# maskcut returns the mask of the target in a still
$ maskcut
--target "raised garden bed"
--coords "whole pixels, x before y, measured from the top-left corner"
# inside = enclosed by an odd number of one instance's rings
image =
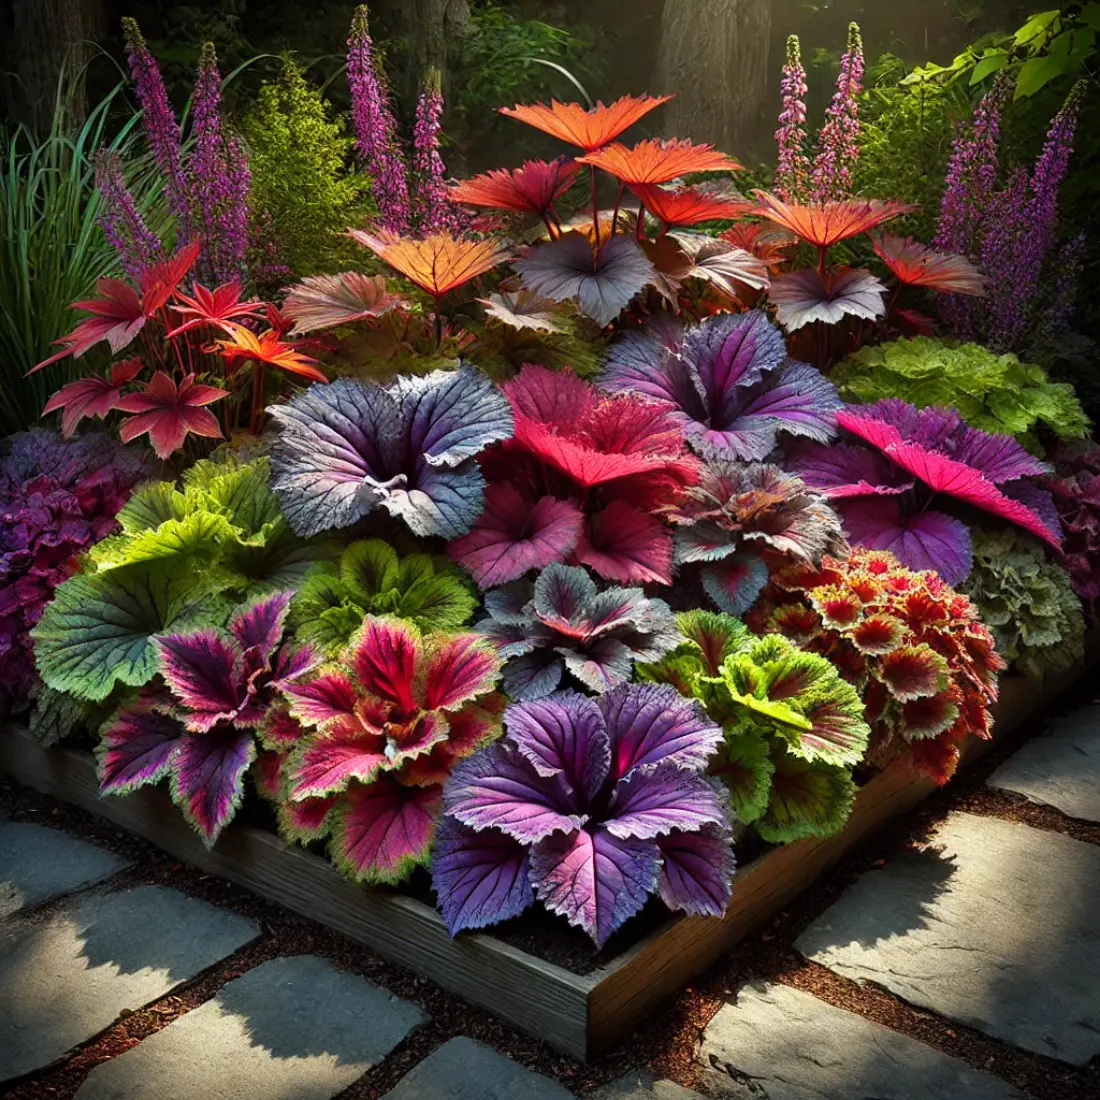
[[[416,970],[442,986],[581,1061],[600,1052],[629,1032],[642,1018],[810,885],[823,871],[884,822],[911,809],[936,789],[934,782],[895,765],[863,785],[845,830],[825,840],[805,840],[769,850],[737,871],[731,904],[722,920],[672,917],[596,968],[579,974],[486,933],[464,934],[452,940],[439,914],[423,901],[395,892],[365,890],[343,879],[328,861],[299,848],[287,847],[272,833],[238,823],[227,828],[214,849],[206,849],[162,791],[146,788],[126,798],[100,798],[93,760],[88,752],[65,748],[43,749],[24,727],[10,726],[0,737],[0,771],[22,784],[81,807],[143,837],[191,865],[220,876],[371,947],[390,960]],[[1082,673],[1080,668],[1056,677],[1007,679],[1003,681],[993,741],[970,740],[964,758],[973,760],[1022,723],[1045,710]]]

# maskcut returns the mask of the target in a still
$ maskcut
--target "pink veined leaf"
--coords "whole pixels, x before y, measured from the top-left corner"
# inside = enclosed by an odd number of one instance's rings
[[[83,419],[93,417],[103,418],[116,407],[122,389],[140,373],[144,365],[139,357],[111,364],[109,378],[93,376],[80,379],[65,386],[50,398],[42,412],[43,417],[57,410],[62,409],[62,436],[69,438]]]
[[[283,306],[284,312],[296,322],[289,335],[293,336],[321,329],[376,317],[409,304],[398,295],[389,292],[383,277],[366,275],[356,272],[345,272],[338,274],[309,276],[290,288]]]
[[[574,552],[575,560],[588,566],[601,576],[619,583],[672,583],[672,538],[670,530],[656,518],[620,500],[615,500],[593,517],[582,531]]]
[[[230,620],[229,631],[243,650],[258,649],[266,660],[275,650],[282,636],[293,593],[289,591],[272,593],[239,612]]]
[[[216,328],[232,336],[235,324],[247,319],[263,319],[263,303],[257,299],[241,301],[241,287],[239,279],[220,285],[211,290],[195,282],[193,297],[177,291],[171,309],[185,320],[167,334],[170,339],[197,327]]]
[[[810,444],[795,449],[791,467],[807,485],[834,500],[869,495],[896,495],[908,492],[916,483],[883,454],[857,445],[837,443],[830,445]]]
[[[196,828],[207,847],[213,846],[224,827],[233,819],[244,793],[244,777],[256,754],[254,738],[250,730],[239,731],[231,727],[221,727],[208,733],[186,734],[172,763],[171,788],[173,801],[181,808],[186,819]]]
[[[104,729],[96,752],[101,794],[125,795],[145,785],[157,782],[169,774],[173,758],[185,733],[181,722],[144,700],[119,712]]]
[[[311,739],[294,756],[288,770],[290,800],[296,801],[330,795],[346,790],[352,780],[369,783],[375,780],[381,770],[390,765],[386,752],[386,739],[380,731],[372,733],[362,727],[354,728],[349,726],[340,728],[327,735]]]
[[[847,316],[873,320],[884,315],[886,287],[867,270],[838,267],[826,273],[824,280],[815,268],[808,268],[778,276],[771,283],[769,299],[777,307],[776,318],[790,333],[817,320],[829,325],[837,323]]]
[[[397,884],[406,878],[412,867],[427,860],[440,796],[439,787],[405,787],[391,780],[381,778],[368,786],[359,785],[352,789],[333,813],[331,852],[335,861],[353,880],[374,883]]]
[[[719,917],[723,915],[731,897],[731,878],[735,869],[733,850],[728,838],[716,830],[696,832],[674,832],[657,840],[663,863],[658,887],[661,898],[670,908],[693,915]]]
[[[288,757],[288,753],[266,750],[260,750],[253,764],[252,770],[253,780],[259,795],[272,802],[278,802],[282,793],[282,782],[284,766]]]
[[[301,801],[282,800],[278,807],[280,830],[287,840],[305,844],[323,838],[330,830],[331,814],[336,802],[335,798],[309,798]]]
[[[194,434],[210,438],[223,438],[216,417],[204,407],[226,396],[228,391],[197,383],[193,374],[185,377],[178,387],[173,379],[163,371],[157,371],[143,391],[122,396],[114,406],[122,412],[138,414],[124,418],[119,427],[119,435],[124,443],[147,433],[156,455],[164,460],[181,447],[188,434]]]
[[[240,656],[228,642],[212,629],[185,635],[170,635],[159,639],[162,674],[175,695],[190,711],[186,721],[189,729],[195,732],[207,732],[220,722],[237,720],[239,710],[247,701],[247,691]]]
[[[354,686],[346,673],[328,670],[307,683],[287,685],[283,690],[291,702],[291,709],[294,716],[303,722],[321,727],[330,722],[354,717],[357,694]]]
[[[743,549],[721,561],[708,564],[702,569],[702,583],[707,594],[722,611],[732,615],[742,615],[751,608],[768,582],[769,572],[767,563],[756,553]]]
[[[414,695],[419,654],[419,639],[412,627],[405,623],[389,622],[368,616],[352,659],[353,671],[365,690],[384,701],[396,705],[403,714],[410,714],[419,707]]]
[[[502,661],[483,637],[472,632],[451,636],[429,656],[423,671],[423,706],[426,711],[453,710],[492,690],[500,672]]]
[[[470,572],[481,589],[486,589],[515,580],[528,572],[565,559],[577,544],[585,520],[577,504],[546,495],[531,505],[519,490],[505,481],[489,484],[485,491],[485,509],[468,534],[452,541],[448,547],[448,555]]]

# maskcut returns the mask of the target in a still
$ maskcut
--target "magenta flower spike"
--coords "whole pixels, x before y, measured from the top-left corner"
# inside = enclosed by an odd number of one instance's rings
[[[859,27],[855,22],[849,24],[846,51],[842,58],[833,100],[826,113],[826,122],[819,135],[819,146],[813,169],[813,199],[817,202],[835,201],[849,197],[851,193],[854,167],[859,155],[859,138],[860,130],[858,100],[864,69],[863,47]]]
[[[104,209],[98,221],[108,241],[118,252],[123,270],[131,279],[136,280],[142,271],[165,258],[160,241],[147,226],[126,184],[121,161],[117,153],[104,149],[95,154],[95,171],[96,187],[102,199]]]
[[[800,43],[796,34],[787,38],[786,59],[781,78],[782,111],[778,118],[779,126],[774,135],[778,145],[778,158],[774,186],[775,193],[786,202],[798,202],[806,199],[809,188],[811,168],[806,151],[807,140],[805,95],[808,89],[805,70],[801,62]]]
[[[440,72],[432,70],[417,105],[413,142],[412,178],[414,183],[412,211],[418,231],[422,236],[459,229],[458,211],[450,199],[447,186],[444,181],[445,167],[439,150],[443,104]]]

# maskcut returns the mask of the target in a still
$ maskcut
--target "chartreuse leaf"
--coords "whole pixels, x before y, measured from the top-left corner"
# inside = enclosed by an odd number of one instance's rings
[[[31,635],[35,640],[38,669],[47,686],[89,700],[104,700],[118,683],[135,687],[145,685],[158,670],[156,635],[224,624],[230,607],[218,597],[229,581],[217,570],[166,569],[158,563],[145,563],[98,574],[78,574],[61,585]]]
[[[846,768],[801,759],[779,745],[773,745],[772,754],[773,772],[771,790],[766,811],[753,825],[764,840],[773,843],[787,843],[806,837],[826,837],[840,830],[851,813],[855,792],[855,783]]]
[[[728,731],[711,764],[710,772],[721,779],[729,792],[734,818],[749,825],[759,819],[767,807],[772,788],[772,777],[774,770],[769,742],[755,729],[747,727]]]

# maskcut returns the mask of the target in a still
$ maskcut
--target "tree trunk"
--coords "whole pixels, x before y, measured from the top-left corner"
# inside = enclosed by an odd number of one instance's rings
[[[403,97],[407,103],[414,103],[430,69],[438,69],[442,76],[442,88],[445,98],[449,101],[450,77],[448,62],[448,41],[464,32],[470,16],[469,0],[405,0],[405,36],[411,47]]]
[[[658,89],[665,93],[675,93],[676,98],[665,107],[666,134],[712,143],[727,152],[736,153],[739,145],[752,139],[759,130],[759,116],[768,89],[768,56],[772,0],[665,0],[658,57]]]
[[[100,0],[11,0],[6,21],[5,47],[2,52],[4,97],[7,116],[41,134],[48,131],[53,114],[60,79],[64,76],[65,84],[61,92],[66,102],[68,127],[77,127],[83,122],[87,110],[84,87],[84,70],[92,54],[91,46],[102,34],[102,10]]]

